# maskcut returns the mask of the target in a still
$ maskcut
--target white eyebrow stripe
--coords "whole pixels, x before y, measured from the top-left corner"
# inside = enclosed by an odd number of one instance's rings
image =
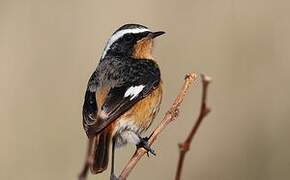
[[[149,32],[150,30],[146,28],[135,28],[133,29],[126,29],[119,31],[112,35],[110,39],[109,39],[102,55],[102,58],[104,58],[111,45],[120,38],[124,35],[130,33],[136,34],[139,33],[145,32]]]

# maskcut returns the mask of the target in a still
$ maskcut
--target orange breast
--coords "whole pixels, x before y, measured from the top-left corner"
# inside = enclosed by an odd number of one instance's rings
[[[114,131],[117,132],[120,127],[121,126],[125,124],[128,126],[133,126],[133,130],[134,128],[138,133],[142,133],[143,131],[148,129],[159,110],[160,104],[161,104],[162,94],[162,88],[161,83],[158,88],[157,88],[153,91],[146,97],[138,102],[128,111],[121,116],[115,121],[115,125],[111,124],[116,127]]]

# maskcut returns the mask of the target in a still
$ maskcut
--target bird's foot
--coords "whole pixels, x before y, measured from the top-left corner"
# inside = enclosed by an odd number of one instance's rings
[[[148,141],[149,138],[147,137],[143,138],[140,138],[140,140],[139,144],[136,145],[138,149],[139,148],[145,148],[143,149],[147,150],[147,155],[149,158],[149,153],[150,153],[155,156],[156,156],[156,154],[154,150],[149,146]]]
[[[118,180],[118,176],[117,178],[114,174],[111,174],[110,179],[111,180]]]

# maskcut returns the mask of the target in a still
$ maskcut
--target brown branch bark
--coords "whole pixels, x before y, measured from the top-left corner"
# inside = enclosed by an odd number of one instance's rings
[[[179,151],[180,151],[179,155],[179,159],[177,167],[175,180],[180,180],[182,170],[185,157],[186,153],[189,151],[190,145],[194,136],[196,133],[201,123],[204,118],[210,111],[210,110],[207,105],[207,92],[208,86],[210,82],[210,78],[207,76],[202,74],[201,76],[202,80],[202,86],[203,84],[202,91],[202,98],[200,110],[200,113],[191,131],[188,136],[184,142],[179,144]]]
[[[179,109],[180,106],[189,88],[193,81],[197,79],[197,75],[193,73],[186,75],[184,83],[179,93],[171,107],[167,112],[164,117],[160,123],[157,127],[151,134],[148,141],[149,146],[151,146],[155,141],[157,137],[168,124],[174,120],[175,120],[178,115]],[[140,148],[135,151],[135,152],[121,173],[119,177],[119,180],[125,180],[131,172],[143,155],[146,154],[146,150],[144,148]]]

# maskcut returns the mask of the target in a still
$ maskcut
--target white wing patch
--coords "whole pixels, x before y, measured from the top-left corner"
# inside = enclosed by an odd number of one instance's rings
[[[145,28],[135,28],[131,29],[126,29],[119,31],[112,35],[110,39],[109,39],[102,55],[102,58],[104,58],[107,52],[110,48],[112,44],[124,35],[130,33],[136,34],[144,32],[146,32],[150,31],[149,29]]]
[[[130,89],[129,87],[125,93],[124,97],[126,97],[131,96],[130,100],[132,100],[137,97],[140,92],[142,91],[145,86],[144,85],[140,85],[138,86],[131,86]]]

